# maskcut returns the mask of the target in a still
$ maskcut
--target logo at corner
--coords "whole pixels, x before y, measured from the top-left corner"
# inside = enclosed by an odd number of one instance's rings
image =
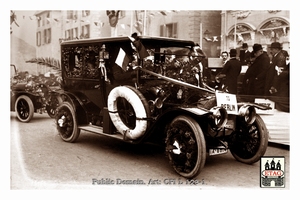
[[[261,157],[260,162],[260,187],[265,188],[279,188],[277,187],[284,188],[285,186],[285,159],[284,157],[276,156],[268,156],[264,157]]]

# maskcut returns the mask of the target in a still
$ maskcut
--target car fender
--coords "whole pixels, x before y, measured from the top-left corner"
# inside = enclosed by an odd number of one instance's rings
[[[88,120],[86,112],[87,113],[84,102],[82,100],[80,97],[80,95],[77,95],[73,93],[62,91],[56,91],[52,93],[53,96],[55,92],[57,96],[58,95],[61,96],[63,101],[66,101],[70,103],[74,109],[74,111],[76,114],[78,122],[78,124],[86,124]]]
[[[149,137],[160,134],[159,138],[160,137],[163,137],[162,140],[164,137],[164,133],[165,131],[168,126],[175,117],[179,115],[184,115],[189,116],[195,119],[198,121],[204,116],[208,115],[210,112],[209,110],[192,107],[175,107],[177,108],[168,109],[163,112],[159,117],[159,118],[154,119],[154,123],[151,124],[151,125],[145,134],[141,139],[142,140]]]
[[[39,108],[40,108],[38,101],[37,101],[40,97],[40,96],[31,92],[21,91],[11,91],[11,101],[9,102],[11,102],[10,106],[11,104],[11,109],[9,110],[14,111],[15,111],[15,110],[14,106],[16,101],[19,96],[23,95],[28,96],[31,100],[34,106],[34,110],[38,109]]]

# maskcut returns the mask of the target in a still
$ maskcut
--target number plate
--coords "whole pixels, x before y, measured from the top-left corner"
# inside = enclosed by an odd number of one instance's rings
[[[233,94],[223,93],[216,92],[217,103],[217,107],[218,106],[222,107],[226,109],[228,114],[234,114],[234,115],[238,114],[238,110],[237,103],[236,95]]]
[[[209,155],[211,156],[212,155],[216,155],[223,154],[227,153],[228,150],[224,148],[218,148],[214,149],[209,149]]]

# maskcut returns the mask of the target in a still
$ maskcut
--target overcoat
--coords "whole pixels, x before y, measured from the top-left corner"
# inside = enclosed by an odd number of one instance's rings
[[[226,75],[226,77],[224,83],[229,93],[236,94],[237,92],[237,83],[238,77],[241,71],[241,62],[235,58],[230,58],[225,64],[220,74],[222,74]]]
[[[272,86],[276,88],[277,92],[277,94],[275,93],[276,96],[286,96],[288,95],[289,79],[289,68],[286,64],[286,57],[283,51],[279,51],[275,56],[273,56],[269,71],[268,71],[266,79],[266,91],[267,93]],[[276,69],[276,67],[282,68],[282,74],[281,72],[278,76]]]
[[[270,68],[270,59],[266,52],[264,52],[264,53],[257,57],[254,61],[249,67],[245,74],[243,82],[243,88],[244,94],[249,95],[263,96],[265,94],[266,88],[266,80],[267,74]]]

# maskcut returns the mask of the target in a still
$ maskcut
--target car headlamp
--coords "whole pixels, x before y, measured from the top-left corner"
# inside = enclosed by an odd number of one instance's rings
[[[211,124],[213,127],[214,128],[220,129],[220,128],[224,127],[227,122],[228,118],[228,115],[226,109],[222,107],[214,107],[210,109],[210,111],[212,114],[210,119]]]
[[[244,117],[245,122],[248,124],[252,124],[256,119],[256,112],[255,107],[247,105],[246,105],[239,107],[239,115],[243,117]]]

